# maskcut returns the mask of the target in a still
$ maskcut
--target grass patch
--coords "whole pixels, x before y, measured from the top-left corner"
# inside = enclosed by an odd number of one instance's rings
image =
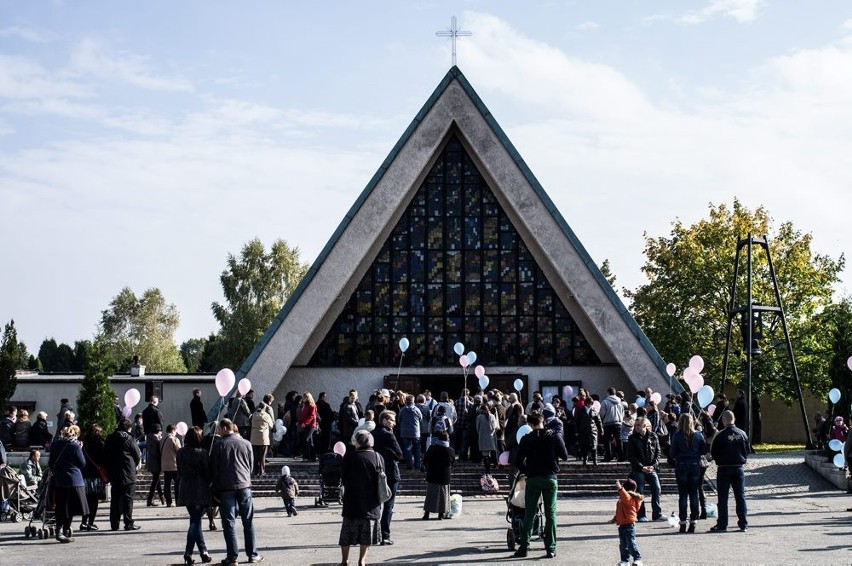
[[[775,444],[763,443],[754,445],[753,447],[756,453],[761,454],[776,453],[789,452],[802,451],[806,448],[804,444]]]

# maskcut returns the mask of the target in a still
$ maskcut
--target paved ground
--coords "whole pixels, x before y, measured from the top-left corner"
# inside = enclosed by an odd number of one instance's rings
[[[752,458],[748,468],[750,527],[747,533],[708,534],[712,521],[701,521],[696,535],[680,535],[665,523],[639,524],[637,541],[647,564],[849,564],[852,560],[852,514],[844,510],[852,505],[852,498],[833,487],[802,464],[802,455]],[[391,564],[443,564],[514,563],[506,544],[505,502],[497,499],[467,498],[462,518],[449,521],[421,521],[421,499],[406,498],[398,503],[393,525],[394,546],[371,548],[367,562]],[[181,560],[187,522],[183,509],[142,508],[135,513],[143,529],[133,533],[115,532],[80,533],[72,545],[62,545],[54,541],[24,540],[22,523],[0,523],[0,564],[178,564]],[[283,516],[277,499],[264,498],[257,500],[256,526],[260,550],[269,564],[339,564],[340,552],[336,543],[339,530],[339,507],[324,509],[304,508],[297,518]],[[615,498],[598,499],[571,499],[558,501],[558,555],[551,564],[614,564],[618,562],[616,527],[606,524],[614,512]],[[224,557],[224,543],[220,532],[204,532],[216,562]],[[527,564],[543,559],[541,543],[534,543]],[[663,497],[663,509],[668,515],[677,508],[676,497]],[[101,518],[100,527],[108,527],[108,522]]]

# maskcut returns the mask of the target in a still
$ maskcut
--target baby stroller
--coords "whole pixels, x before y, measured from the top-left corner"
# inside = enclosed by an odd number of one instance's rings
[[[319,456],[320,496],[315,499],[315,506],[319,507],[322,506],[327,507],[330,500],[336,500],[338,504],[342,504],[343,495],[342,476],[342,462],[343,458],[334,452],[329,452]]]
[[[20,475],[8,466],[0,468],[0,478],[2,478],[2,493],[4,500],[2,510],[0,510],[0,521],[7,521],[19,522],[22,520],[29,520],[37,503],[37,499],[35,493],[35,487],[31,488],[24,484]]]
[[[44,539],[53,538],[55,534],[55,504],[53,498],[53,472],[48,468],[45,472],[44,476],[35,493],[37,502],[32,512],[29,523],[24,532],[25,538],[35,538]],[[42,522],[40,528],[33,525],[33,523],[38,521]]]
[[[506,521],[511,525],[507,530],[507,545],[509,550],[514,550],[516,546],[521,544],[524,526],[524,520],[526,511],[525,506],[525,494],[526,476],[519,473],[516,477],[509,494],[506,498],[507,508]],[[542,502],[540,497],[534,517],[531,539],[538,539],[542,537],[543,533],[543,523]]]

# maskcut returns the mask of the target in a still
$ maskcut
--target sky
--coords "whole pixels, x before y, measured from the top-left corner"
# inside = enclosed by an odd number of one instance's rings
[[[434,34],[448,29],[452,15],[470,36],[457,40],[458,65],[598,265],[608,258],[619,288],[643,285],[644,236],[667,236],[676,218],[689,225],[707,216],[709,204],[732,204],[734,197],[750,208],[765,206],[777,225],[786,220],[813,236],[813,250],[838,258],[852,239],[852,57],[852,2],[837,0],[582,1],[286,1],[150,0],[140,3],[76,0],[0,0],[0,324],[14,318],[19,337],[34,354],[45,337],[69,343],[94,336],[102,312],[125,285],[138,294],[156,286],[181,314],[177,343],[217,330],[210,303],[222,300],[219,278],[228,258],[255,236],[268,245],[282,237],[312,263],[388,153],[451,66],[451,42]],[[837,292],[848,293],[848,272]]]

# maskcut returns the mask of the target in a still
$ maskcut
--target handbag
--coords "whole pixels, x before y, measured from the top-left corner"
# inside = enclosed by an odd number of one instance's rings
[[[85,478],[85,491],[87,495],[96,495],[101,498],[105,498],[105,486],[103,482],[100,477],[96,477],[92,478]]]
[[[387,481],[387,477],[381,462],[381,456],[377,454],[377,468],[378,474],[377,483],[379,503],[383,504],[389,500],[393,495]]]

